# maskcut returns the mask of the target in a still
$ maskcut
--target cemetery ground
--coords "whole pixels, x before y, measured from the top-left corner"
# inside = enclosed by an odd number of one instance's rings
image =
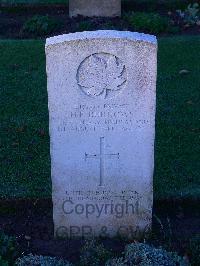
[[[124,18],[120,19],[85,18],[81,17],[70,19],[66,17],[67,9],[62,0],[43,0],[44,4],[55,3],[59,5],[53,7],[35,5],[32,9],[22,6],[5,6],[0,12],[0,45],[0,159],[1,163],[0,170],[0,227],[7,235],[16,237],[17,243],[15,248],[5,241],[0,231],[0,266],[2,255],[12,263],[14,258],[31,253],[57,257],[66,259],[74,263],[78,263],[82,248],[85,244],[84,240],[54,240],[53,231],[51,192],[50,161],[46,75],[45,68],[44,37],[75,31],[105,29],[134,30]],[[158,247],[160,245],[168,250],[177,252],[188,257],[192,265],[200,265],[200,232],[199,203],[200,199],[199,166],[199,122],[200,46],[199,25],[195,24],[186,26],[173,10],[180,8],[167,6],[163,11],[162,7],[152,11],[168,17],[172,16],[175,23],[172,30],[160,32],[158,40],[158,70],[157,93],[156,130],[155,155],[153,232],[146,241]],[[29,18],[35,15],[43,16],[47,14],[56,21],[59,27],[50,27],[50,31],[38,34],[22,31],[23,26]],[[100,239],[108,251],[112,248],[112,256],[119,256],[128,242],[123,239],[117,238],[112,240],[106,239]],[[146,6],[138,6],[138,11],[146,11]],[[1,252],[1,244],[6,252]],[[167,13],[172,10],[172,14]]]
[[[45,67],[44,40],[1,40],[0,45],[1,53],[0,58],[1,64],[0,69],[1,105],[1,147],[1,185],[0,190],[1,202],[0,213],[1,211],[0,224],[7,234],[17,236],[22,251],[40,254],[60,256],[76,262],[78,248],[84,242],[75,240],[62,242],[53,240],[53,231],[51,197],[50,164],[48,126],[48,116]],[[188,243],[195,235],[199,229],[198,207],[199,203],[199,148],[197,144],[199,140],[199,122],[198,118],[199,102],[200,65],[199,60],[200,54],[199,50],[200,40],[199,36],[171,37],[159,38],[157,100],[156,143],[155,148],[154,201],[154,232],[150,241],[164,245],[168,248],[177,250],[183,254],[189,252]],[[105,245],[117,252],[122,250],[126,242],[117,239],[104,241]]]
[[[44,40],[4,40],[0,42],[1,52],[1,128],[1,158],[4,162],[1,167],[3,182],[0,188],[0,194],[2,198],[42,198],[51,196],[49,143],[48,128],[48,118],[45,65]],[[186,37],[171,37],[159,39],[158,60],[157,103],[156,141],[155,184],[155,200],[161,200],[174,198],[198,198],[199,192],[198,181],[199,167],[198,156],[199,148],[197,144],[199,136],[198,120],[199,102],[199,86],[200,78],[198,74],[200,70],[199,55],[200,36],[196,36]]]
[[[118,30],[125,30],[136,31],[164,36],[173,35],[200,35],[200,19],[195,15],[200,13],[200,8],[192,5],[192,9],[188,9],[188,4],[195,2],[186,0],[180,1],[175,0],[167,1],[161,1],[161,4],[157,3],[159,1],[149,0],[122,1],[122,18],[86,18],[79,16],[76,18],[69,18],[68,13],[68,5],[64,4],[65,1],[61,0],[35,1],[28,1],[22,0],[17,2],[16,0],[3,0],[0,4],[0,37],[5,39],[44,38],[70,32],[77,32],[87,30],[113,29]],[[135,12],[133,17],[133,11]]]

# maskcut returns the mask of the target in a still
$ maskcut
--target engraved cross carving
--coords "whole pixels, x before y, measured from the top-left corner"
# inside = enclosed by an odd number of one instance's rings
[[[104,176],[105,160],[107,158],[111,158],[109,159],[115,158],[119,159],[120,155],[119,153],[113,153],[109,154],[105,153],[105,139],[104,137],[100,137],[100,153],[98,154],[89,154],[85,153],[85,160],[91,158],[95,159],[99,159],[100,161],[100,167],[99,165],[100,172],[100,177],[99,186],[102,186],[103,184]]]

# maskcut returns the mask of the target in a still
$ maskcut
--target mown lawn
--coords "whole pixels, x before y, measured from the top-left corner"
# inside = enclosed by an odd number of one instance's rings
[[[39,40],[9,41],[0,41],[0,160],[0,183],[0,197],[13,198],[28,197],[51,197],[50,165],[48,127],[48,117],[46,83],[45,65],[44,42]],[[157,117],[156,136],[155,159],[154,194],[156,199],[179,198],[196,198],[200,196],[200,184],[199,171],[200,167],[199,156],[200,150],[199,146],[200,120],[199,114],[200,86],[200,37],[173,37],[159,39],[158,72],[157,95]],[[189,70],[188,74],[180,75],[179,71],[184,69]]]

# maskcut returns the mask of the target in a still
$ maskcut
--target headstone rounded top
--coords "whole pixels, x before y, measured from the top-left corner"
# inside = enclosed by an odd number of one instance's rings
[[[126,31],[105,30],[99,30],[97,31],[88,31],[72,33],[60,35],[52,37],[46,39],[46,47],[53,45],[59,44],[65,42],[82,40],[89,39],[116,39],[121,38],[126,39],[132,41],[141,41],[148,42],[153,44],[157,44],[157,40],[156,36],[142,33]]]

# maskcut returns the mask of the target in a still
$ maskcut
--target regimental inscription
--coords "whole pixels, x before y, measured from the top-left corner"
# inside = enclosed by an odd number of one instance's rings
[[[82,104],[75,106],[69,111],[65,113],[63,120],[59,122],[57,129],[60,132],[67,132],[71,131],[82,132],[96,132],[102,130],[105,132],[111,132],[133,131],[137,127],[138,129],[146,126],[150,121],[146,119],[137,119],[134,115],[133,109],[130,112],[129,108],[130,104],[126,103],[99,104],[95,105],[91,103],[92,104]]]
[[[106,53],[97,53],[91,55],[83,60],[80,65],[77,72],[77,82],[82,91],[87,95],[94,98],[98,97],[103,99],[107,98],[111,98],[118,94],[125,87],[127,79],[126,68],[123,62],[117,57],[113,55]]]
[[[99,170],[100,168],[100,175],[99,186],[103,186],[104,177],[105,159],[107,158],[111,158],[109,159],[115,158],[119,159],[120,158],[120,154],[118,153],[106,154],[105,151],[105,139],[104,137],[100,137],[100,153],[98,154],[89,154],[85,153],[85,159],[93,158],[94,159],[99,159],[100,163]]]

